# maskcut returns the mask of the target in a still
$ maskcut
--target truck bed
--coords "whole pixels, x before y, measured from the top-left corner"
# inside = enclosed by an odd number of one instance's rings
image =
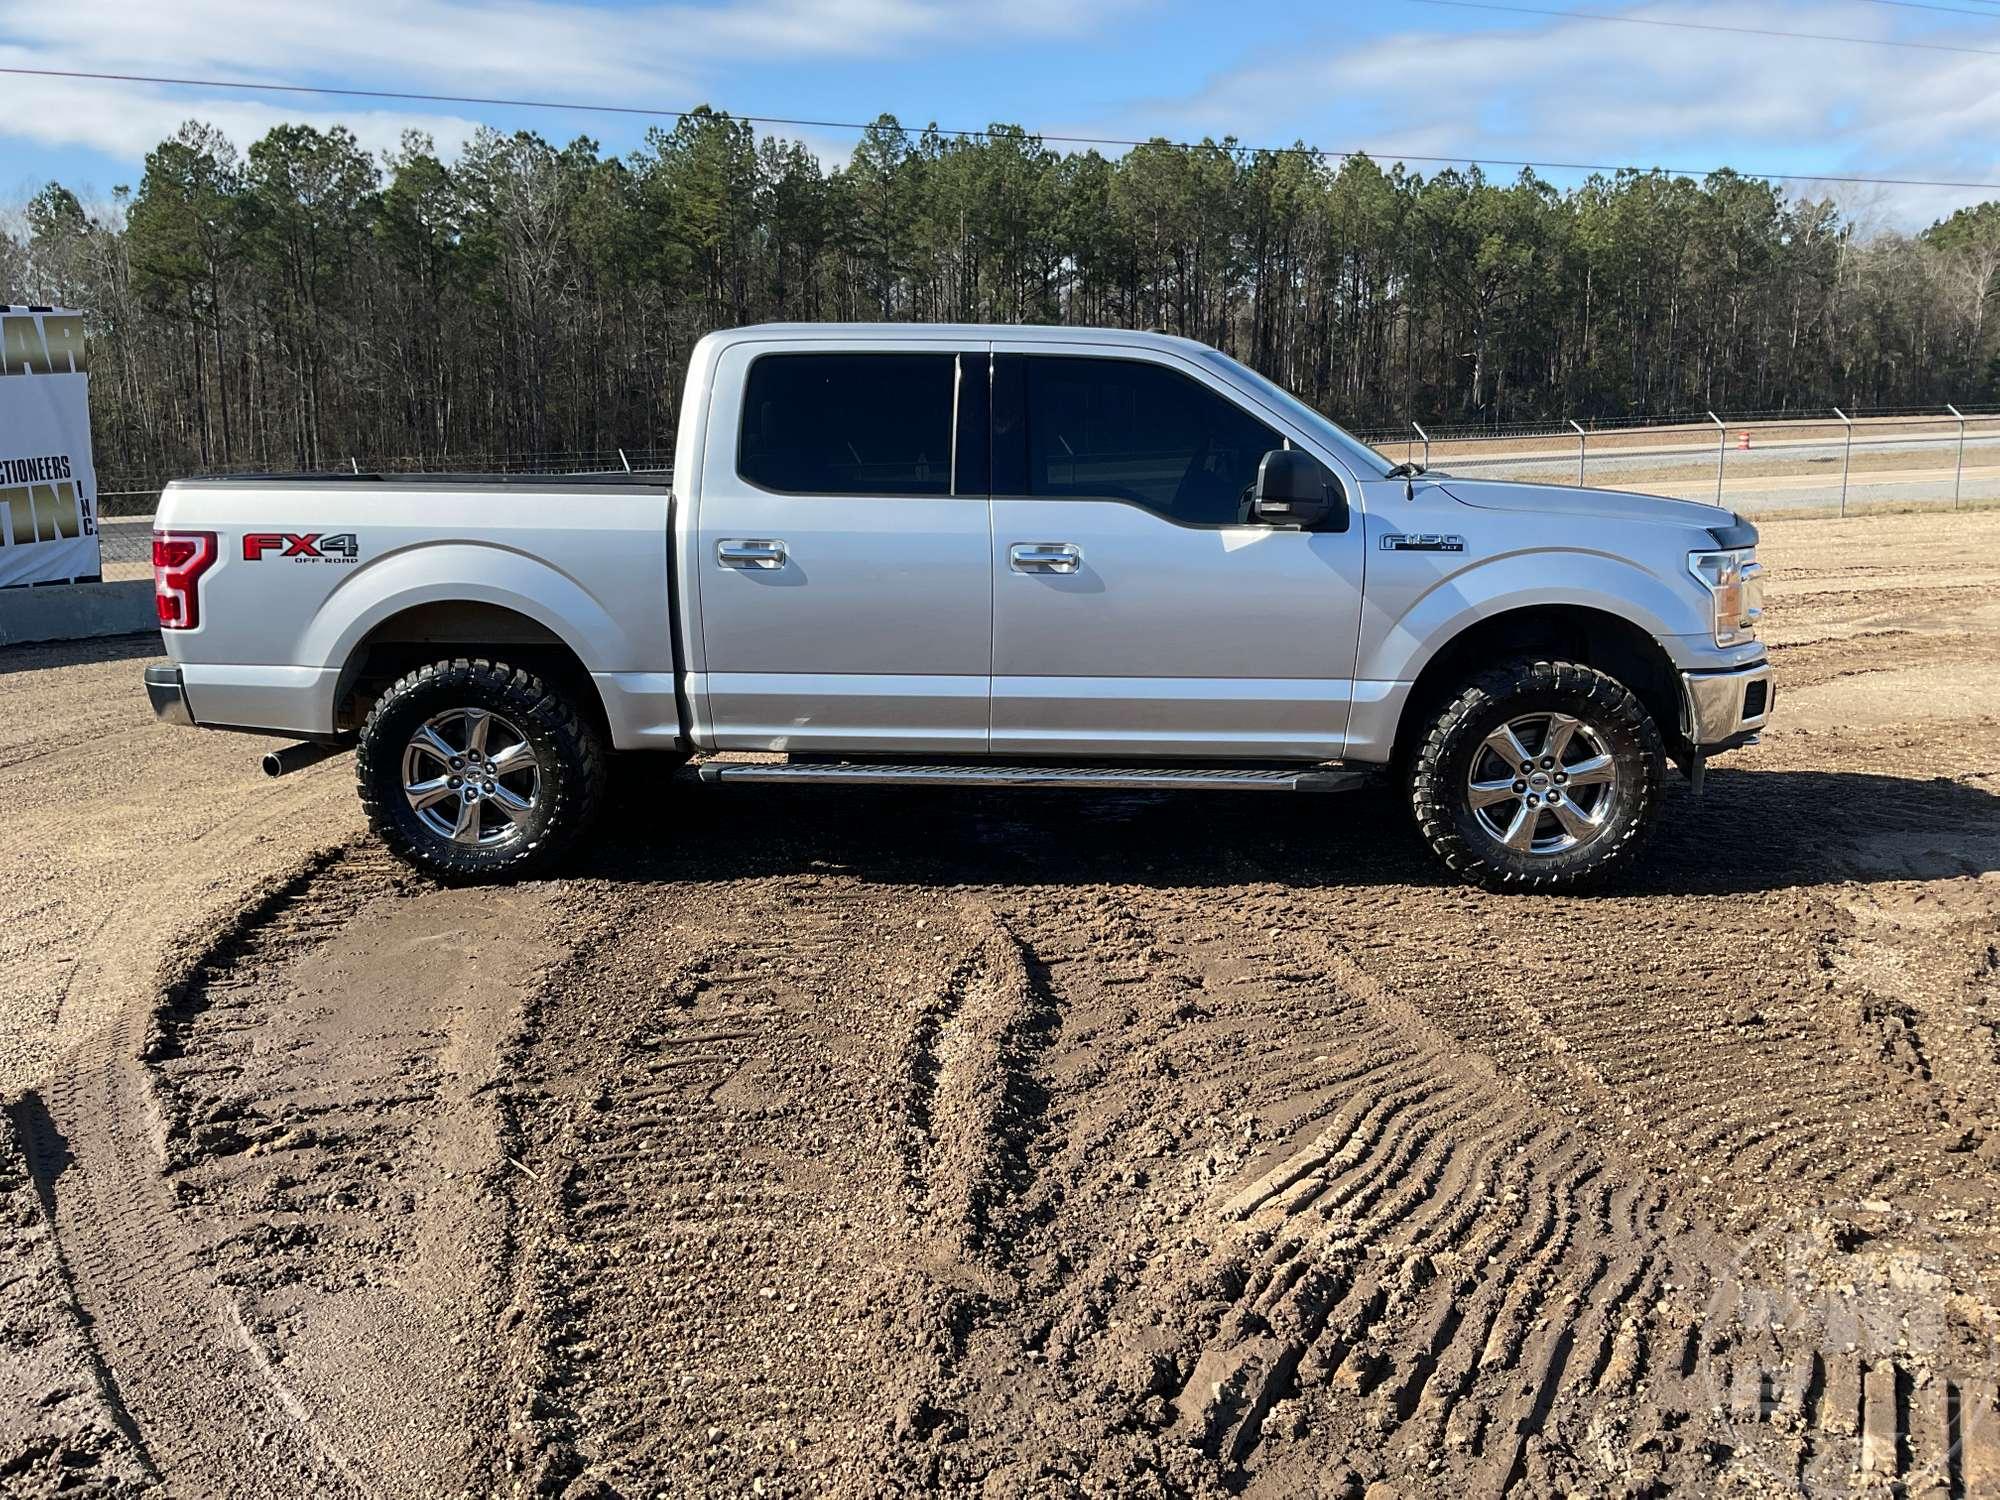
[[[401,670],[406,661],[479,646],[521,657],[537,646],[553,650],[594,681],[619,749],[673,743],[682,732],[673,692],[676,659],[670,574],[672,493],[666,471],[577,474],[335,472],[215,476],[176,481],[163,491],[155,527],[209,538],[214,559],[199,579],[198,625],[163,632],[195,723],[324,739],[352,728],[370,679]]]

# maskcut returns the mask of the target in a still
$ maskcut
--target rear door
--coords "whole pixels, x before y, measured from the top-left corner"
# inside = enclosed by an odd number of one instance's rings
[[[986,350],[971,353],[979,378],[963,397],[969,408],[966,473],[953,472],[959,423],[961,350],[957,344],[896,340],[871,346],[750,342],[727,349],[718,363],[710,411],[725,430],[712,430],[705,451],[698,526],[700,615],[706,669],[689,687],[705,697],[716,743],[720,748],[804,752],[980,753],[987,749],[991,638],[990,528],[986,484]]]
[[[1356,513],[1347,532],[1301,532],[1247,522],[1248,491],[1264,453],[1296,439],[1277,418],[1193,363],[1143,350],[995,343],[993,400],[994,652],[992,747],[995,754],[1113,754],[1134,757],[1335,758],[1344,748],[1359,620],[1363,557],[1358,485],[1345,475]]]

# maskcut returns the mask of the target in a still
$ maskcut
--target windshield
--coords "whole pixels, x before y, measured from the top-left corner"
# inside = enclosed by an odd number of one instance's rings
[[[1230,378],[1252,389],[1260,398],[1367,477],[1385,478],[1392,465],[1372,449],[1280,386],[1248,367],[1213,349],[1203,349],[1203,356]]]

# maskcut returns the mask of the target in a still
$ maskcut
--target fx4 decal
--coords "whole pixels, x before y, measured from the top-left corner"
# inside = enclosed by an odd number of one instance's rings
[[[1422,551],[1459,553],[1465,551],[1465,542],[1463,536],[1450,534],[1391,534],[1383,534],[1380,540],[1380,549],[1391,551]]]
[[[327,534],[246,533],[243,538],[243,556],[246,561],[260,561],[272,554],[301,561],[325,561],[351,563],[358,558],[358,540],[354,533]]]

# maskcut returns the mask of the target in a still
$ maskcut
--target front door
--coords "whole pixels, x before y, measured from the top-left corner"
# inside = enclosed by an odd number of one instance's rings
[[[1131,354],[1047,353],[996,345],[993,394],[993,653],[992,748],[994,755],[1113,755],[1132,757],[1336,758],[1344,748],[1360,610],[1364,531],[1358,512],[1345,532],[1304,532],[1248,523],[1247,496],[1263,454],[1288,442],[1276,414],[1262,411],[1192,363]]]
[[[986,350],[967,356],[981,376],[967,390],[968,482],[957,483],[953,467],[960,384],[958,349],[899,341],[876,350],[751,343],[729,349],[717,367],[711,411],[741,411],[740,431],[713,431],[704,458],[697,536],[703,667],[689,688],[702,698],[719,748],[801,752],[981,753],[987,748],[991,629],[990,531],[986,487]]]

